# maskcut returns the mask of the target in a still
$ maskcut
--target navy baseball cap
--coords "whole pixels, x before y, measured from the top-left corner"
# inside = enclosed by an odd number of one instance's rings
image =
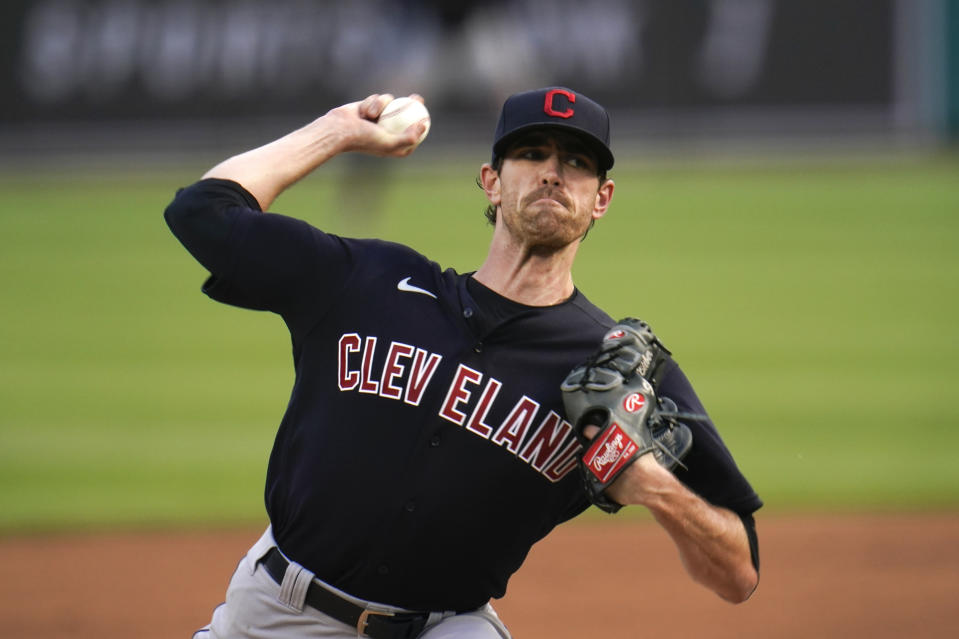
[[[596,152],[600,170],[608,170],[613,166],[614,158],[609,146],[610,138],[609,116],[605,108],[584,95],[563,87],[549,87],[510,95],[505,101],[496,130],[492,150],[493,164],[521,134],[535,129],[554,128],[566,130],[583,138]]]

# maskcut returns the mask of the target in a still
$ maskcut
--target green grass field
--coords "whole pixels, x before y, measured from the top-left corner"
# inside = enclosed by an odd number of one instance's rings
[[[945,508],[959,507],[959,408],[949,397],[959,382],[959,178],[959,157],[733,166],[624,165],[612,173],[618,187],[610,215],[592,231],[581,251],[575,277],[582,291],[614,316],[637,315],[650,321],[688,373],[742,467],[771,510]],[[262,520],[262,482],[272,438],[292,381],[288,337],[281,319],[215,304],[198,291],[205,274],[167,231],[161,213],[177,188],[193,180],[206,165],[144,177],[129,172],[0,174],[0,531],[131,525],[208,524]],[[351,167],[339,160],[285,194],[273,208],[338,233],[385,237],[410,244],[446,266],[469,271],[483,259],[489,236],[471,163],[381,177],[383,207],[376,216],[346,215],[335,178]]]

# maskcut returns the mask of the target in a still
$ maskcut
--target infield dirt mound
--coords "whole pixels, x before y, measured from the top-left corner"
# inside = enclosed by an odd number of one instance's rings
[[[524,568],[513,578],[508,595],[494,605],[517,639],[619,637],[706,638],[888,639],[953,636],[959,626],[956,591],[959,581],[959,513],[931,515],[816,517],[759,516],[758,522],[762,560],[762,584],[749,602],[735,607],[689,581],[667,536],[650,522],[578,522],[561,527],[533,550]],[[169,532],[0,537],[0,636],[22,639],[133,637],[144,639],[189,638],[193,631],[207,622],[213,607],[222,600],[229,577],[240,556],[262,533],[260,529]]]

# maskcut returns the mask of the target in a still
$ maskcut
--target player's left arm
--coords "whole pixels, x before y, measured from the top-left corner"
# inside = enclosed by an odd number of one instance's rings
[[[758,585],[759,575],[753,561],[749,539],[743,519],[731,510],[710,504],[681,483],[672,473],[659,464],[650,453],[635,461],[607,490],[607,494],[620,504],[640,505],[646,507],[671,537],[679,552],[682,563],[689,574],[695,581],[709,588],[725,600],[735,603],[746,601]]]

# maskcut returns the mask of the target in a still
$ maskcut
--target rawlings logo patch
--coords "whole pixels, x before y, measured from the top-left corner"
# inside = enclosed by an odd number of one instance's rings
[[[623,408],[630,413],[635,413],[641,410],[646,404],[646,398],[642,393],[634,392],[623,399]]]
[[[592,474],[600,481],[605,483],[619,472],[638,449],[637,445],[628,437],[619,425],[614,422],[608,430],[593,442],[585,455],[584,461]]]
[[[618,339],[626,335],[625,330],[621,329],[616,329],[618,330],[612,331],[605,336],[604,340],[609,340]]]

